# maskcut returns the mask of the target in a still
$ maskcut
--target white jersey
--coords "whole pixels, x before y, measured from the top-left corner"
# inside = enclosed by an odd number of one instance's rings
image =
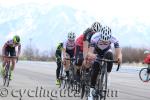
[[[20,45],[20,43],[18,44],[16,44],[12,41],[14,40],[10,40],[6,42],[6,45],[12,47],[16,47]]]
[[[63,43],[63,48],[65,48],[67,50],[74,50],[75,46],[75,41],[73,41],[65,40]]]
[[[93,47],[97,46],[95,47],[99,47],[97,48],[103,50],[112,46],[110,45],[113,43],[115,48],[119,48],[119,42],[116,38],[112,36],[109,41],[109,42],[106,43],[102,42],[102,40],[100,36],[100,34],[102,33],[98,32],[94,34],[91,39],[91,46]]]

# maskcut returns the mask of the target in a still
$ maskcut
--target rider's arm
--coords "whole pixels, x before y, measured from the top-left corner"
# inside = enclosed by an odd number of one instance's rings
[[[64,48],[62,48],[62,53],[63,59],[66,58],[66,49]]]
[[[94,47],[90,47],[88,53],[88,55],[94,54]]]
[[[84,37],[83,38],[83,54],[84,60],[88,52],[90,40],[91,40],[92,33],[92,29],[90,28],[86,29],[83,33]]]
[[[121,50],[122,52],[121,48],[115,48],[116,59],[119,60],[120,64],[122,61],[122,54]]]
[[[18,48],[17,56],[18,58],[21,52],[21,44],[20,45],[19,43]]]
[[[66,42],[63,42],[62,52],[62,56],[64,57],[61,58],[66,58]]]
[[[7,44],[5,43],[2,49],[2,53],[3,57],[5,54],[5,50],[7,46]]]
[[[88,48],[89,42],[87,41],[83,41],[83,54],[84,60],[88,52]]]
[[[116,42],[114,44],[115,49],[116,59],[120,61],[119,62],[120,64],[122,61],[122,51],[120,47],[119,43],[116,39]]]
[[[93,58],[97,57],[96,56],[96,54],[94,54],[95,43],[94,39],[91,39],[90,48],[89,46],[88,54],[87,55]]]

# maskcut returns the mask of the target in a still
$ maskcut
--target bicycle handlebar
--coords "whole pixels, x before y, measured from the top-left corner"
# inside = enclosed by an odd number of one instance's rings
[[[2,57],[10,59],[14,59],[12,58],[16,59],[19,57],[15,56],[2,56]]]
[[[114,63],[118,63],[118,66],[116,70],[117,71],[119,71],[120,66],[120,62],[119,64],[118,61],[119,60],[115,60],[103,59],[98,59],[99,61],[110,62]]]

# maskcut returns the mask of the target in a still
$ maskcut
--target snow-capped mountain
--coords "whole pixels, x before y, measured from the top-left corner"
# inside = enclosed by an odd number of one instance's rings
[[[56,47],[56,44],[61,41],[66,37],[67,33],[71,31],[75,32],[77,36],[80,34],[95,21],[97,21],[96,17],[92,15],[89,15],[88,12],[83,11],[72,8],[72,7],[61,5],[53,7],[46,6],[42,6],[37,4],[33,4],[29,3],[30,4],[21,4],[16,6],[6,7],[1,7],[0,5],[0,37],[1,41],[0,42],[0,46],[2,46],[5,41],[11,36],[15,33],[19,34],[21,37],[21,43],[25,46],[29,43],[29,39],[33,38],[32,39],[33,46],[40,49],[41,50],[49,50],[52,48]],[[115,35],[119,40],[121,45],[124,46],[135,46],[133,47],[139,46],[137,47],[149,46],[150,39],[148,38],[150,37],[149,30],[150,24],[150,20],[148,17],[144,18],[146,21],[141,20],[140,18],[134,17],[124,17],[126,18],[119,17],[115,17],[109,16],[111,17],[99,17],[98,21],[102,22],[103,25],[107,25],[111,27],[112,29],[113,35]]]
[[[33,5],[31,4],[29,5],[21,5],[10,8],[2,8],[1,6],[0,10],[1,14],[0,15],[0,25],[0,34],[5,37],[12,33],[9,32],[15,32],[20,34],[22,38],[22,43],[25,44],[30,41],[28,40],[31,38],[32,38],[35,45],[41,49],[50,49],[51,47],[55,47],[56,43],[57,43],[65,38],[67,33],[71,31],[75,32],[77,35],[81,34],[84,29],[90,26],[94,20],[94,18],[93,17],[88,15],[84,12],[82,12],[66,6],[57,6],[53,8],[49,9],[46,9],[46,11],[44,11],[45,9],[37,5]]]

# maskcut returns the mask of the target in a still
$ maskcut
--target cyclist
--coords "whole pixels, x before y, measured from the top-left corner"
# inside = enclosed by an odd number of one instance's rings
[[[63,43],[59,43],[56,50],[55,54],[57,66],[56,73],[56,85],[60,85],[60,81],[59,77],[61,65],[61,57],[63,45]]]
[[[65,59],[66,58],[73,58],[74,57],[75,43],[75,37],[76,37],[75,33],[71,32],[69,32],[68,35],[68,39],[63,42],[63,47],[62,51],[63,55],[63,62],[66,73],[67,78],[69,75],[69,70],[68,72],[69,68],[69,62],[71,62]]]
[[[106,26],[102,28],[101,32],[98,32],[92,36],[90,46],[89,51],[87,55],[87,57],[90,57],[94,59],[94,62],[92,64],[92,70],[91,81],[90,96],[89,95],[88,100],[93,100],[92,92],[95,87],[97,76],[100,69],[99,62],[97,59],[101,58],[105,58],[108,59],[113,60],[113,54],[111,49],[111,45],[113,42],[114,46],[116,55],[116,59],[117,59],[119,64],[120,63],[122,62],[122,56],[121,49],[119,45],[119,41],[114,37],[111,34],[111,29],[107,26]],[[107,72],[110,73],[112,69],[113,63],[108,63],[107,65],[108,69],[107,67]]]
[[[145,50],[144,53],[145,57],[143,63],[148,64],[148,69],[147,71],[150,75],[150,52],[147,50]]]
[[[80,66],[81,66],[83,62],[83,58],[84,60],[86,53],[87,55],[88,50],[88,46],[90,42],[91,38],[93,34],[100,31],[102,27],[102,25],[98,22],[94,22],[91,27],[92,28],[87,28],[83,33],[83,34],[79,36],[76,40],[76,47],[75,54],[76,58],[75,56],[76,59],[77,73],[76,72],[77,78],[78,82],[79,81],[80,75]]]
[[[21,50],[20,37],[17,35],[16,34],[13,38],[13,39],[10,40],[5,43],[2,49],[2,58],[3,56],[2,60],[3,58],[2,71],[2,76],[4,73],[4,68],[6,64],[7,58],[3,57],[6,56],[16,56],[18,60],[18,56],[19,57]],[[16,59],[13,59],[12,62],[11,71],[11,75],[10,79],[12,80],[13,76],[13,71],[15,67],[15,65]],[[17,54],[16,53],[16,49],[15,51],[16,47],[18,47]]]

